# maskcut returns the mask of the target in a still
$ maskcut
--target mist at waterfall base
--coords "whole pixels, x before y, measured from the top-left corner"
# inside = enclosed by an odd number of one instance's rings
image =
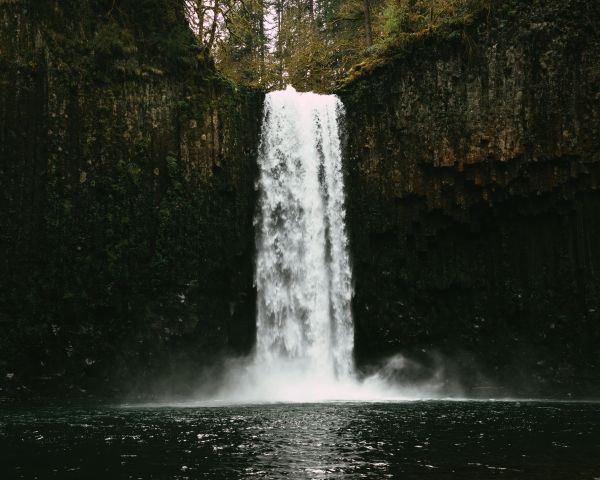
[[[461,395],[457,385],[449,386],[441,364],[424,376],[422,367],[400,355],[394,356],[367,375],[357,373],[353,363],[354,332],[351,305],[353,291],[348,239],[345,223],[344,184],[340,135],[340,126],[343,119],[343,105],[336,96],[297,92],[293,87],[270,93],[266,96],[258,161],[259,177],[257,184],[259,203],[255,221],[257,255],[255,274],[257,294],[257,333],[255,350],[250,357],[228,361],[224,380],[212,399],[234,402],[357,400],[400,400],[441,397],[450,394]],[[417,382],[401,382],[408,376],[421,379]]]

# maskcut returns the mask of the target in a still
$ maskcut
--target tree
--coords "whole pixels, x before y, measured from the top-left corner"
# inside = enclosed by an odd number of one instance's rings
[[[345,76],[352,66],[363,61],[397,38],[435,28],[445,22],[449,24],[468,14],[473,4],[483,4],[485,0],[185,0],[190,22],[201,42],[215,58],[220,69],[228,76],[238,82],[267,89],[282,88],[288,82],[300,89],[330,90]]]
[[[371,9],[370,0],[363,0],[364,8],[365,30],[366,39],[366,43],[367,47],[372,47],[372,36],[371,13]]]

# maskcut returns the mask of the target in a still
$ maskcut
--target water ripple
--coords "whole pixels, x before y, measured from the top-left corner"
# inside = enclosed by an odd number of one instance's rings
[[[16,410],[4,412],[0,437],[2,478],[123,478],[176,479],[197,478],[216,479],[257,478],[266,479],[295,478],[299,479],[460,478],[477,480],[489,478],[560,479],[600,477],[600,424],[600,404],[575,404],[455,402],[414,402],[393,404],[347,404],[331,403],[296,405],[290,404],[200,408],[133,408]]]

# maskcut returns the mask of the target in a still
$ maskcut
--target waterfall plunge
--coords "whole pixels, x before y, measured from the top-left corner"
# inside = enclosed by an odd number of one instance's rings
[[[345,225],[344,191],[339,126],[339,120],[343,113],[343,106],[336,96],[296,92],[291,86],[284,91],[271,92],[266,96],[258,162],[260,172],[257,187],[259,191],[259,207],[256,218],[257,252],[255,279],[257,291],[257,340],[254,358],[233,362],[224,386],[215,398],[229,402],[282,401],[300,402],[330,400],[392,400],[422,398],[423,393],[417,389],[393,386],[386,380],[385,369],[360,381],[356,379],[353,363],[354,330],[351,310],[352,278]],[[405,360],[399,357],[389,362],[387,369],[394,369]]]

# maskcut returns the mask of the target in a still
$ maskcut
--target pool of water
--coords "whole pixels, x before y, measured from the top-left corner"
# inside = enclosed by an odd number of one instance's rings
[[[183,407],[148,407],[5,409],[0,411],[0,478],[35,478],[230,479],[244,478],[345,479],[480,479],[495,478],[518,479],[600,479],[600,403],[502,402],[459,402],[426,401],[399,403],[337,403]]]

